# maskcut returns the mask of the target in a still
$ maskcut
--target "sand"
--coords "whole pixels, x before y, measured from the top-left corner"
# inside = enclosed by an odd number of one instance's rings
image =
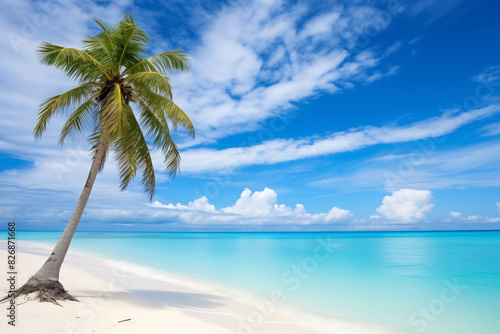
[[[0,303],[0,333],[52,334],[75,333],[127,333],[220,334],[274,334],[278,333],[299,334],[331,333],[342,334],[400,334],[404,332],[372,324],[334,317],[308,319],[292,312],[280,301],[273,302],[273,296],[254,300],[238,298],[239,291],[221,290],[193,280],[157,271],[153,269],[75,252],[70,250],[62,269],[60,280],[65,287],[79,302],[61,302],[61,306],[35,301],[32,296],[17,298],[15,327],[8,325],[8,303]],[[47,245],[29,242],[18,241],[17,268],[17,288],[25,283],[43,264],[51,250]],[[7,256],[5,242],[0,242],[0,266],[7,276]],[[8,279],[1,279],[0,292],[4,297],[8,290]]]

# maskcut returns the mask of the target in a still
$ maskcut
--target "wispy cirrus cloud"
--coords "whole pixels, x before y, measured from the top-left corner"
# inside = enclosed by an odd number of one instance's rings
[[[266,119],[294,108],[294,103],[322,93],[333,93],[357,83],[369,83],[397,73],[398,66],[383,61],[398,47],[389,44],[386,50],[369,48],[370,44],[359,46],[359,37],[366,37],[367,26],[383,32],[391,23],[391,19],[402,11],[401,7],[378,8],[368,3],[341,3],[328,5],[321,11],[313,10],[308,2],[264,1],[257,0],[203,10],[201,5],[190,7],[201,19],[198,27],[193,19],[190,28],[197,29],[197,36],[190,43],[181,43],[189,47],[193,66],[191,74],[173,74],[175,101],[187,111],[196,125],[197,141],[185,141],[182,146],[190,146],[211,141],[233,134],[254,130]],[[111,2],[76,4],[56,1],[50,5],[23,0],[9,7],[1,26],[6,33],[1,37],[1,56],[10,65],[1,69],[2,76],[11,80],[3,84],[1,97],[5,114],[0,121],[3,131],[0,135],[0,150],[26,158],[38,150],[33,149],[32,127],[36,120],[36,110],[43,99],[66,90],[72,85],[59,71],[42,66],[37,62],[35,49],[42,40],[58,44],[78,47],[81,39],[95,31],[94,16],[111,22],[116,21],[123,12],[135,8],[131,0]],[[177,47],[172,41],[165,38],[154,27],[163,19],[141,9],[141,16],[156,18],[141,25],[155,37],[155,51],[160,51],[159,46]],[[53,149],[62,120],[56,117],[52,122],[38,148]],[[31,94],[21,96],[16,87],[24,87]]]
[[[466,125],[500,112],[500,104],[493,104],[486,107],[461,113],[448,112],[442,115],[411,124],[399,126],[387,126],[379,127],[367,126],[334,133],[329,135],[297,139],[277,139],[246,147],[237,147],[218,150],[205,148],[201,149],[193,149],[183,152],[183,169],[184,173],[231,172],[237,168],[254,165],[265,164],[273,164],[326,155],[352,151],[379,144],[389,144],[415,141],[438,137],[449,134]],[[206,163],[199,164],[200,160]]]
[[[369,83],[397,73],[398,67],[383,60],[396,50],[398,45],[388,45],[386,50],[376,50],[359,43],[360,37],[369,38],[365,35],[368,27],[382,31],[389,26],[393,17],[399,14],[402,8],[378,8],[366,3],[339,3],[328,5],[320,12],[311,9],[306,2],[291,3],[286,1],[262,1],[258,0],[226,8],[214,14],[210,20],[204,20],[203,33],[200,37],[200,44],[191,50],[193,67],[190,75],[175,76],[175,99],[189,113],[197,128],[199,138],[194,142],[187,142],[182,145],[189,146],[207,142],[233,134],[255,130],[261,122],[270,117],[283,114],[294,107],[294,103],[321,93],[334,93],[358,83]]]
[[[408,4],[407,12],[411,15],[421,15],[426,14],[428,25],[433,23],[441,19],[441,23],[448,23],[459,18],[481,2],[481,0],[473,2],[469,2],[462,0],[449,0],[445,1],[433,0],[420,0],[422,1],[410,2]]]
[[[500,122],[494,122],[496,123],[491,123],[481,128],[479,131],[483,132],[481,135],[481,136],[488,137],[500,135]]]
[[[342,189],[346,191],[356,191],[360,189],[386,189],[391,191],[403,188],[422,189],[444,189],[500,186],[500,158],[497,153],[500,149],[500,144],[496,141],[491,141],[469,145],[453,149],[440,149],[438,143],[430,140],[417,143],[409,149],[410,153],[398,154],[386,154],[370,159],[359,161],[352,165],[348,172],[312,181],[308,184],[314,187]]]

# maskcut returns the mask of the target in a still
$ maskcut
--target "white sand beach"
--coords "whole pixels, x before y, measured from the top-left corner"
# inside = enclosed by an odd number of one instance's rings
[[[280,333],[299,334],[329,333],[348,334],[398,334],[402,332],[377,325],[364,323],[341,318],[319,318],[311,322],[287,312],[282,312],[282,305],[265,300],[253,303],[237,297],[237,293],[232,294],[207,288],[204,284],[158,272],[152,269],[111,260],[102,259],[75,252],[70,250],[62,269],[60,281],[80,302],[62,302],[60,306],[49,303],[41,303],[30,298],[22,297],[17,300],[16,327],[7,325],[7,303],[0,304],[3,313],[0,328],[0,333],[35,333],[39,334],[88,333],[149,333],[252,334]],[[47,245],[28,242],[19,242],[17,258],[17,287],[26,282],[46,260],[46,255],[52,250]],[[5,244],[1,242],[0,263],[2,267],[7,267],[7,256]],[[0,287],[1,296],[6,295],[7,283],[4,278]]]

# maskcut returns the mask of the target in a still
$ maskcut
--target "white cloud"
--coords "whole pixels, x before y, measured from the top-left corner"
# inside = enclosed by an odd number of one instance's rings
[[[486,217],[478,215],[471,215],[466,218],[465,221],[475,223],[500,223],[500,217]]]
[[[277,202],[277,193],[272,189],[266,187],[263,191],[257,191],[253,192],[247,188],[242,192],[239,199],[231,206],[217,210],[213,205],[209,204],[207,198],[203,197],[192,202],[187,205],[177,204],[163,204],[157,201],[147,205],[153,208],[169,209],[170,213],[170,217],[175,217],[185,224],[198,224],[203,222],[203,224],[258,225],[280,225],[289,224],[302,225],[343,223],[354,222],[354,216],[349,210],[345,210],[334,206],[328,212],[315,214],[307,213],[302,204],[296,204],[294,209]]]
[[[481,128],[481,129],[479,130],[485,132],[481,135],[487,137],[500,135],[500,122],[493,122],[495,123],[491,123]]]
[[[403,44],[403,42],[402,41],[398,41],[392,45],[385,51],[385,55],[389,55],[395,52],[401,48]]]
[[[418,36],[408,41],[408,44],[412,45],[415,44],[421,40],[422,36],[420,36],[422,35]]]
[[[387,148],[386,153],[379,148],[379,154],[384,154],[373,158],[365,158],[358,161],[350,162],[348,170],[344,170],[337,166],[330,176],[323,175],[321,179],[309,183],[315,187],[340,189],[347,191],[373,189],[384,189],[390,191],[406,188],[415,189],[438,189],[482,187],[500,186],[500,143],[493,141],[484,142],[453,149],[447,149],[442,139],[429,139],[401,148],[396,148],[396,152],[409,152],[401,154],[394,154],[395,148]]]
[[[454,222],[463,223],[468,224],[466,223],[478,224],[487,223],[485,224],[496,223],[500,223],[500,217],[490,217],[479,215],[473,215],[465,216],[465,217],[461,215],[461,212],[454,212],[453,210],[450,214],[451,218],[448,218],[443,221],[448,222]],[[495,203],[499,209],[499,213],[500,211],[500,202]]]
[[[500,112],[500,104],[493,104],[486,107],[458,114],[446,113],[441,116],[428,119],[405,126],[388,126],[378,127],[368,126],[335,133],[327,136],[298,139],[276,139],[252,146],[230,148],[219,150],[205,148],[188,150],[182,153],[183,163],[182,168],[185,173],[224,172],[230,172],[239,167],[261,164],[271,164],[351,151],[378,144],[387,144],[421,140],[429,138],[439,137],[450,133],[465,125]],[[156,160],[160,161],[161,157],[157,155]],[[200,164],[200,160],[206,163]]]
[[[197,140],[184,143],[184,147],[207,142],[232,134],[254,130],[267,118],[285,113],[297,102],[325,92],[332,93],[359,82],[368,83],[396,73],[398,66],[386,66],[388,70],[382,71],[377,68],[387,56],[397,48],[398,43],[388,46],[390,52],[376,52],[366,47],[357,48],[358,38],[366,32],[365,28],[375,26],[381,31],[387,28],[391,20],[381,19],[386,13],[367,4],[345,4],[341,6],[330,6],[317,13],[305,4],[293,4],[278,0],[246,2],[224,8],[204,19],[199,43],[190,51],[193,65],[191,73],[173,76],[175,101],[191,116],[197,130]]]
[[[215,206],[208,203],[208,199],[204,196],[202,197],[197,199],[192,202],[189,202],[188,206],[189,206],[195,210],[207,212],[216,212]]]
[[[272,214],[276,212],[280,212],[280,207],[276,204],[277,198],[277,193],[273,190],[266,187],[262,192],[256,191],[252,195],[252,191],[247,188],[242,192],[240,197],[233,206],[222,209],[223,212],[230,213],[245,215],[259,216],[268,215]]]
[[[376,209],[382,216],[390,220],[394,220],[398,221],[411,223],[420,221],[426,218],[425,213],[429,211],[433,208],[431,192],[426,190],[403,189],[392,192],[392,195],[385,196],[381,206]]]
[[[340,8],[338,11],[334,11],[323,14],[316,17],[308,21],[304,28],[300,33],[300,37],[315,37],[322,34],[330,34],[331,30],[335,23],[337,23],[340,17]]]
[[[451,221],[457,221],[463,223],[500,223],[500,217],[490,217],[478,215],[470,215],[466,217],[462,217],[460,212],[453,212],[454,211],[450,212],[450,216],[451,215],[453,220],[448,220]],[[498,210],[500,214],[500,202],[497,202],[496,205],[498,209]]]
[[[491,93],[492,93],[491,89],[500,86],[500,66],[493,66],[486,68],[484,71],[477,74],[472,77],[472,80],[476,82],[480,83],[486,86],[490,92]]]
[[[325,221],[327,222],[331,222],[342,221],[349,218],[353,218],[352,217],[351,211],[342,209],[335,207],[333,207],[325,216]]]
[[[215,213],[216,211],[214,205],[209,204],[208,199],[204,196],[188,203],[188,205],[183,205],[179,203],[175,205],[171,204],[172,203],[167,204],[163,204],[157,200],[149,205],[155,208],[162,208],[182,210],[192,210],[204,212],[210,212]]]
[[[427,20],[427,25],[443,17],[454,11],[455,11],[455,15],[451,16],[447,21],[454,20],[458,19],[459,17],[467,12],[466,10],[456,11],[456,8],[460,6],[465,0],[450,0],[446,1],[434,0],[420,0],[422,1],[410,2],[408,3],[412,5],[408,8],[408,12],[413,15],[421,15],[425,13]]]

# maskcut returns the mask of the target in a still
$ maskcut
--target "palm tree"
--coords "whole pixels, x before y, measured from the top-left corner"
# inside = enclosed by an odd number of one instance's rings
[[[90,195],[96,176],[103,168],[108,153],[113,151],[118,167],[122,190],[126,189],[139,170],[142,175],[142,183],[151,201],[155,192],[155,174],[148,144],[161,150],[167,169],[172,177],[176,174],[180,161],[180,154],[170,135],[169,124],[174,130],[179,126],[184,127],[194,138],[194,128],[189,118],[179,106],[172,102],[172,90],[166,72],[188,70],[188,56],[179,50],[165,52],[146,58],[146,48],[151,42],[147,35],[134,22],[133,15],[125,15],[116,25],[109,25],[98,19],[94,20],[102,30],[96,36],[83,39],[84,49],[68,48],[44,42],[39,46],[38,53],[43,64],[61,69],[69,78],[78,81],[78,86],[64,93],[45,100],[40,107],[37,124],[34,129],[35,138],[39,139],[44,131],[50,118],[62,112],[71,112],[62,129],[59,142],[61,146],[69,134],[90,131],[89,139],[92,145],[92,162],[89,174],[75,209],[62,235],[48,259],[36,274],[18,290],[17,295],[37,292],[40,301],[77,300],[66,292],[59,280],[59,272]]]

